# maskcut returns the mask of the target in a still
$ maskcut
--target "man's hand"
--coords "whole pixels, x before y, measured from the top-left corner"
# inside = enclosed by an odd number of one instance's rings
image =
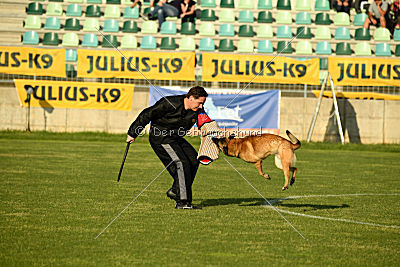
[[[373,18],[371,18],[372,23],[375,25],[377,24],[377,21]]]
[[[377,1],[376,3],[379,8],[382,4],[382,1]]]
[[[129,143],[131,143],[136,139],[128,135],[127,136],[126,142]]]

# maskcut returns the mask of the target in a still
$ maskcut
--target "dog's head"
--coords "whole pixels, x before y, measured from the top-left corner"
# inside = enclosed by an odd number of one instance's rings
[[[224,154],[229,156],[228,152],[229,152],[228,148],[229,142],[236,136],[233,134],[231,134],[228,138],[224,137],[225,138],[221,138],[213,137],[212,140],[217,146]]]

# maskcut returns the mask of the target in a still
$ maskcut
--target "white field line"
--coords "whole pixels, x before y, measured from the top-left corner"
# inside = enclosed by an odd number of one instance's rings
[[[400,226],[396,225],[387,225],[372,223],[358,221],[345,219],[333,218],[306,214],[279,209],[275,207],[277,209],[281,212],[284,213],[298,216],[324,220],[337,221],[356,224],[365,225],[384,228],[389,228],[400,229]],[[370,196],[400,196],[400,194],[392,193],[394,194],[339,194],[315,195],[293,196],[290,197],[271,200],[270,203],[276,203],[285,200],[305,198],[324,197],[347,197]],[[272,208],[271,207],[268,203],[268,205],[264,205],[264,207],[268,208]]]

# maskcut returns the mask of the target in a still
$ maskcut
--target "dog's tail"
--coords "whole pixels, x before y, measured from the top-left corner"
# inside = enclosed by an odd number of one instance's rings
[[[286,130],[286,133],[290,139],[292,143],[292,147],[294,151],[295,150],[299,148],[300,148],[301,144],[301,143],[290,131]]]

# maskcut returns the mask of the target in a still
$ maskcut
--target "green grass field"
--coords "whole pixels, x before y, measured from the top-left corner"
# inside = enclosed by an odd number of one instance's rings
[[[0,132],[0,194],[1,200],[0,265],[70,265],[74,266],[111,265],[272,265],[400,266],[400,145],[345,145],[313,143],[304,145],[296,152],[298,172],[296,183],[288,191],[282,192],[283,173],[273,165],[273,156],[264,161],[264,169],[273,179],[269,181],[259,176],[254,166],[235,158],[227,158],[306,238],[305,240],[240,177],[222,157],[210,166],[200,166],[194,185],[194,203],[203,206],[203,210],[175,210],[173,202],[164,194],[173,180],[166,171],[101,235],[95,239],[102,229],[129,204],[150,181],[163,170],[163,166],[150,147],[147,137],[140,137],[131,147],[120,183],[116,180],[125,147],[124,135],[92,134],[68,134]],[[187,138],[195,147],[199,146],[199,138]]]

